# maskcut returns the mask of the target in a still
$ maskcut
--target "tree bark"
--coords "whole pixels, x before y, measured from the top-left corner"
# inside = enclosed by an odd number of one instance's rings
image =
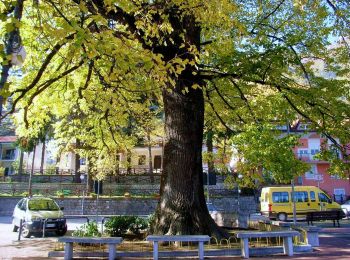
[[[74,176],[75,183],[81,183],[80,174],[80,156],[76,151],[75,153],[75,178]],[[76,148],[80,149],[80,141],[78,138],[76,141]]]
[[[46,139],[45,137],[42,141],[42,146],[41,157],[40,172],[42,175],[44,172],[44,161],[45,157],[46,143]]]
[[[32,164],[29,178],[28,185],[28,196],[32,196],[32,177],[34,173],[35,162],[36,146],[35,144],[34,147],[32,160]]]
[[[173,87],[163,90],[163,97],[165,120],[165,133],[166,137],[164,149],[164,161],[160,187],[160,193],[161,197],[156,210],[154,222],[151,231],[156,234],[180,235],[185,234],[205,234],[219,238],[228,236],[224,230],[218,227],[210,215],[207,208],[204,193],[202,173],[202,152],[204,121],[204,99],[202,90],[205,86],[205,82],[201,79],[197,66],[188,64],[180,75],[168,74],[177,84]],[[174,13],[171,20],[175,33],[181,34],[185,32],[185,45],[195,46],[200,53],[200,36],[201,29],[196,22],[194,17],[190,15],[181,17]],[[166,62],[175,57],[180,57],[196,62],[195,54],[188,54],[187,49],[183,49],[176,43],[168,48],[159,47],[156,51],[162,53]],[[193,88],[195,84],[201,87]]]
[[[208,174],[210,173],[214,173],[214,168],[213,145],[213,132],[210,128],[207,133],[206,143],[208,156]]]
[[[186,96],[181,93],[164,91],[163,96],[164,101],[166,133],[166,140],[164,150],[164,165],[160,191],[161,198],[156,211],[156,221],[153,232],[157,234],[206,234],[215,236],[220,238],[226,235],[224,231],[217,227],[217,226],[209,214],[206,204],[204,193],[202,175],[202,149],[203,133],[204,111],[204,103],[202,91],[192,89]]]
[[[149,173],[151,177],[150,176],[151,182],[152,183],[154,183],[153,169],[152,154],[152,146],[150,132],[147,132],[147,144],[148,148],[149,162],[148,161],[149,167]]]

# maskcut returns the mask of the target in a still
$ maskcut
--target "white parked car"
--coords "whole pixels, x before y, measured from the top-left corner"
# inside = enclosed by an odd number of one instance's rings
[[[54,232],[60,236],[65,234],[67,230],[66,220],[62,211],[63,209],[58,206],[58,205],[53,199],[44,197],[31,197],[29,198],[24,198],[19,201],[15,207],[13,214],[13,231],[17,232],[21,224],[20,224],[22,219],[22,236],[27,238],[35,234],[42,234],[44,227],[46,232]]]
[[[350,200],[347,200],[346,202],[341,205],[341,207],[344,212],[346,217],[349,218],[350,216]]]

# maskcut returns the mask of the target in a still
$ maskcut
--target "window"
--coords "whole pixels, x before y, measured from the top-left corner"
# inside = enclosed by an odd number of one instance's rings
[[[305,191],[296,191],[298,192],[294,192],[295,202],[308,202],[308,193]]]
[[[146,155],[140,155],[138,158],[138,165],[145,165],[146,163]]]
[[[306,172],[305,174],[305,178],[308,179],[315,179],[315,175],[317,175],[318,171],[317,173],[317,169],[316,165],[312,165],[310,171]]]
[[[345,189],[341,188],[336,188],[338,189],[334,189],[334,198],[336,201],[343,202],[343,199],[344,201],[346,197],[345,193]]]
[[[331,203],[331,201],[328,197],[328,195],[327,197],[324,193],[320,193],[318,194],[319,196],[319,200],[320,202],[324,202]]]
[[[15,149],[9,149],[5,150],[5,151],[3,159],[6,160],[14,160],[15,158]]]
[[[314,160],[315,160],[314,156],[320,152],[319,149],[311,149],[310,151],[311,155],[311,159]]]
[[[315,193],[316,192],[312,191],[310,193],[310,198],[311,202],[315,202],[316,200]]]
[[[289,202],[289,196],[288,192],[273,192],[272,195],[274,204],[275,203],[284,203]]]
[[[80,158],[80,164],[81,166],[86,165],[86,158]]]
[[[299,149],[298,151],[298,155],[302,157],[304,157],[308,155],[308,150],[306,149]]]

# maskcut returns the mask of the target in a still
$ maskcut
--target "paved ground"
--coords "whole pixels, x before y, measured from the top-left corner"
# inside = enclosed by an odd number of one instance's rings
[[[8,260],[12,259],[16,260],[25,259],[37,260],[50,259],[64,259],[62,258],[48,258],[48,252],[53,250],[55,246],[56,237],[22,239],[18,242],[18,233],[12,232],[11,217],[0,217],[0,260]],[[314,252],[305,254],[298,254],[292,257],[282,256],[256,257],[251,257],[251,259],[268,260],[283,259],[287,260],[291,259],[306,260],[313,260],[320,259],[335,260],[350,259],[350,220],[343,220],[340,228],[333,228],[331,223],[319,223],[324,228],[320,234],[320,247],[315,248]],[[85,220],[68,220],[68,230],[74,230],[78,226],[85,222]],[[240,257],[211,257],[210,259],[240,259]],[[130,260],[133,258],[124,258]],[[141,258],[134,258],[139,260]]]

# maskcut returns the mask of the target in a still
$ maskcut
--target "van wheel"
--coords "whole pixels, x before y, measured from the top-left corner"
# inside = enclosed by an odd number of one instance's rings
[[[287,214],[285,213],[280,213],[277,215],[277,219],[280,221],[286,221],[287,219]]]

